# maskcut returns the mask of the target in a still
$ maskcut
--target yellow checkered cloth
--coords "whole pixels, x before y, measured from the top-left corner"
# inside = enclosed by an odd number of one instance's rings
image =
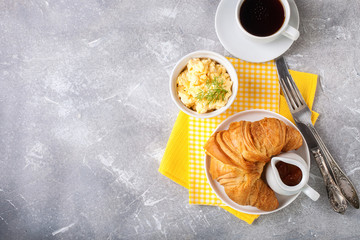
[[[222,206],[221,202],[212,191],[207,182],[204,170],[204,151],[202,147],[205,142],[217,125],[225,119],[235,113],[248,109],[260,108],[278,112],[282,115],[293,121],[284,97],[279,94],[279,89],[275,66],[273,62],[262,63],[258,64],[254,63],[248,63],[238,59],[228,58],[233,64],[237,72],[239,80],[239,90],[235,101],[231,108],[220,116],[209,119],[195,119],[190,117],[182,112],[179,113],[168,141],[164,155],[159,168],[159,172],[181,185],[189,189],[189,197],[190,203],[195,204],[217,205],[250,224],[259,216],[239,212],[227,206]],[[289,71],[309,107],[311,110],[314,99],[317,83],[317,75],[313,74],[293,71]],[[318,114],[313,112],[312,118],[313,124],[317,120]],[[266,99],[266,101],[260,99],[262,98]]]
[[[232,58],[228,58],[233,65],[238,75],[239,86],[236,98],[230,108],[222,114],[214,118],[202,119],[191,117],[189,119],[189,136],[188,140],[189,172],[189,204],[200,204],[225,206],[212,190],[208,183],[204,169],[204,151],[203,146],[218,125],[227,118],[238,112],[249,109],[264,109],[276,112],[279,112],[279,87],[276,69],[273,61],[269,62],[257,64],[249,63],[239,59]]]

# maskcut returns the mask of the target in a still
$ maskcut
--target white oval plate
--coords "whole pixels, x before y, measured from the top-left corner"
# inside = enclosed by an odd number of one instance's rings
[[[230,207],[241,212],[251,214],[267,214],[279,211],[287,206],[297,198],[300,193],[295,195],[289,196],[280,195],[275,193],[277,198],[279,202],[279,207],[272,211],[263,211],[256,208],[256,207],[240,205],[231,200],[227,195],[224,190],[223,186],[219,184],[216,180],[213,180],[209,172],[210,162],[210,157],[207,155],[205,155],[205,170],[208,181],[212,189],[221,200],[225,204]],[[266,117],[271,118],[276,118],[282,121],[286,124],[291,126],[298,130],[298,128],[290,121],[284,117],[276,113],[266,110],[257,109],[253,110],[249,110],[245,111],[235,114],[224,121],[216,128],[214,132],[229,129],[230,123],[243,120],[248,121],[257,121],[262,119]],[[303,145],[297,150],[293,152],[301,156],[306,162],[308,166],[308,170],[310,171],[310,155],[307,144],[303,136]],[[265,165],[264,169],[267,167]]]
[[[293,43],[293,40],[283,36],[269,43],[255,43],[246,38],[237,25],[236,21],[235,10],[237,1],[233,0],[222,0],[218,6],[215,17],[215,30],[220,41],[226,50],[236,57],[249,62],[266,62],[275,59],[287,51]],[[289,25],[297,29],[299,28],[300,19],[298,10],[294,0],[288,0],[291,9]]]

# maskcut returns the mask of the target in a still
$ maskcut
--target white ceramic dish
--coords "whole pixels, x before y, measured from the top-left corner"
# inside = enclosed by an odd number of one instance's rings
[[[256,43],[252,41],[245,36],[237,25],[235,13],[235,9],[238,1],[226,0],[222,0],[218,6],[215,18],[215,29],[218,37],[225,49],[238,58],[250,62],[264,62],[272,60],[278,57],[288,50],[294,41],[284,36],[282,36],[270,43]],[[297,29],[299,28],[299,22],[300,22],[298,10],[294,0],[288,0],[290,7],[290,16],[289,25]]]
[[[199,51],[193,52],[185,56],[178,61],[175,66],[171,74],[170,79],[170,90],[171,96],[174,102],[179,108],[183,112],[191,116],[199,118],[208,118],[216,116],[222,113],[228,109],[235,99],[237,94],[238,86],[238,81],[237,74],[233,66],[230,61],[223,56],[217,53],[203,50],[204,51]],[[221,108],[217,110],[207,113],[200,114],[186,107],[181,101],[178,96],[177,90],[176,83],[177,78],[182,71],[183,71],[186,66],[188,61],[194,58],[209,58],[214,60],[219,63],[225,67],[233,83],[232,86],[232,94],[228,100],[227,104]]]
[[[234,209],[244,213],[255,214],[267,214],[279,211],[287,206],[297,198],[300,193],[294,194],[296,195],[287,196],[276,194],[276,196],[279,202],[279,207],[272,211],[263,211],[251,206],[246,206],[240,205],[234,202],[229,198],[225,192],[223,187],[217,181],[212,179],[209,172],[210,162],[210,157],[206,155],[205,158],[205,168],[207,179],[212,189],[221,200],[228,206]],[[276,113],[270,111],[257,109],[255,110],[249,110],[238,113],[230,117],[221,123],[215,130],[216,131],[225,130],[229,128],[230,123],[243,120],[250,121],[255,121],[260,120],[266,117],[270,118],[276,118],[282,121],[286,124],[291,126],[297,129],[297,128],[294,124],[284,117]],[[293,152],[301,156],[306,162],[308,167],[308,171],[310,171],[310,155],[304,136],[303,139],[303,145],[297,150]],[[266,181],[264,176],[263,180],[264,179]]]

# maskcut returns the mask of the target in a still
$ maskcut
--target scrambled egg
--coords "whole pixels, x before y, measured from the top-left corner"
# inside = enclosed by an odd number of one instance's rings
[[[210,59],[202,59],[197,58],[189,60],[186,68],[180,74],[177,79],[177,85],[178,95],[185,106],[199,113],[206,113],[220,108],[226,105],[227,102],[232,93],[231,89],[232,85],[231,79],[224,66]]]

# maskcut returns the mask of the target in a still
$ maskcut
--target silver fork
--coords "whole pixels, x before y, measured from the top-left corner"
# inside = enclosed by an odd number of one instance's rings
[[[340,212],[344,212],[346,208],[346,202],[344,197],[349,201],[352,206],[359,209],[359,199],[355,188],[349,179],[344,173],[334,159],[330,153],[311,122],[311,112],[299,91],[288,71],[288,68],[283,57],[281,57],[275,61],[278,69],[279,79],[280,85],[289,107],[291,113],[296,124],[306,138],[308,144],[310,149],[313,154],[316,161],[323,176],[330,201],[335,211]],[[330,174],[326,165],[325,161],[327,162],[334,177],[335,182]]]

